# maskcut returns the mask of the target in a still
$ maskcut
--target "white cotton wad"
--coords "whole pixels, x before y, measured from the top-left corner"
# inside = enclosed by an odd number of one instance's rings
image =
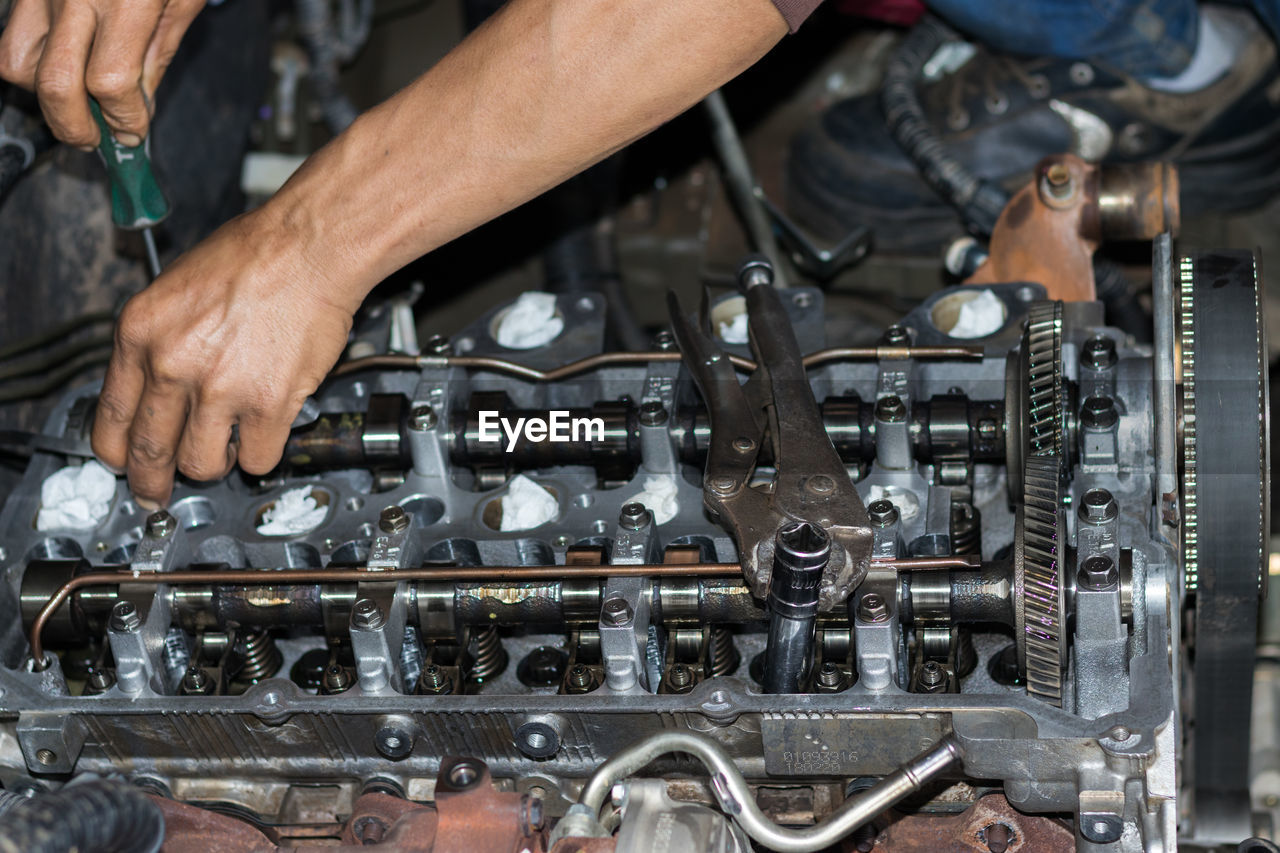
[[[111,502],[116,492],[116,476],[94,459],[81,466],[64,468],[49,476],[41,486],[41,505],[36,524],[38,530],[71,529],[87,530],[95,527],[109,514]]]
[[[509,532],[527,530],[554,520],[558,517],[558,502],[554,495],[524,475],[517,475],[512,478],[502,499],[502,512],[500,526],[501,532]]]
[[[627,502],[640,502],[652,513],[656,524],[664,524],[673,519],[680,509],[677,498],[678,488],[674,477],[670,475],[648,476],[644,482],[643,491],[629,498]]]
[[[898,510],[900,519],[904,524],[918,517],[920,510],[920,504],[913,494],[899,490],[891,491],[882,486],[873,484],[870,488],[865,504],[868,505],[882,499],[889,500]]]
[[[268,508],[263,512],[263,519],[257,528],[258,533],[264,536],[284,536],[301,534],[314,529],[324,520],[327,510],[325,506],[318,506],[309,485],[286,491]]]
[[[748,314],[744,311],[733,317],[731,322],[719,322],[719,336],[724,343],[735,344],[747,344],[749,339],[749,323]]]
[[[1006,314],[1004,306],[1000,299],[990,290],[983,290],[979,295],[965,303],[960,308],[956,324],[948,333],[952,338],[969,339],[985,337],[997,331],[1003,326]]]
[[[564,320],[556,315],[556,298],[554,294],[533,291],[523,293],[510,308],[503,313],[497,325],[495,337],[500,345],[513,349],[528,349],[541,346],[555,339],[563,329]]]

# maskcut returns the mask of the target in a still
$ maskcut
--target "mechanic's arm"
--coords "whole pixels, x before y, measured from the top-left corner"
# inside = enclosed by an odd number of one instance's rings
[[[154,94],[188,27],[206,0],[15,0],[0,40],[0,78],[36,92],[43,114],[56,138],[88,150],[98,144],[100,134],[89,110],[89,96],[98,99],[105,120],[119,142],[136,147],[147,134]]]
[[[134,494],[143,504],[166,502],[176,467],[195,480],[213,479],[229,473],[238,449],[228,444],[233,423],[239,425],[239,463],[248,473],[263,474],[277,465],[294,416],[342,353],[354,313],[372,286],[406,263],[552,187],[670,119],[752,64],[786,33],[786,23],[770,0],[513,0],[415,83],[370,112],[308,161],[268,204],[231,222],[183,257],[125,307],[96,417],[92,441],[103,462],[127,470]]]

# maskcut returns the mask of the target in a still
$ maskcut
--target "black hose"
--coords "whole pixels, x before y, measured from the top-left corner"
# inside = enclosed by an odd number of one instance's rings
[[[39,378],[31,378],[0,385],[0,403],[5,403],[42,397],[58,389],[65,383],[84,370],[104,364],[110,360],[111,347],[88,350]]]
[[[1009,197],[997,184],[980,178],[948,153],[925,114],[917,93],[917,87],[923,66],[945,42],[959,38],[955,32],[935,17],[927,16],[908,33],[887,63],[881,91],[881,103],[891,135],[916,166],[922,176],[940,197],[959,211],[967,227],[976,234],[990,234]]]
[[[16,358],[11,362],[0,362],[0,381],[37,374],[62,365],[86,351],[112,346],[113,338],[112,334],[108,334],[90,337],[56,348],[42,351],[23,358]]]
[[[164,822],[160,809],[139,790],[127,784],[103,780],[69,785],[54,793],[42,794],[18,804],[4,813],[4,828],[0,835],[0,853],[65,853],[73,850],[79,853],[155,853],[163,842]]]

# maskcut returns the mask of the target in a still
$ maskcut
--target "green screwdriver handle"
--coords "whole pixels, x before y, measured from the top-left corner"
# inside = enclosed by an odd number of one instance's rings
[[[110,184],[112,221],[118,227],[131,230],[148,228],[161,222],[169,213],[169,205],[153,173],[147,142],[135,147],[126,146],[117,141],[105,121],[98,103],[90,98],[90,109],[101,131],[99,151],[107,170]]]

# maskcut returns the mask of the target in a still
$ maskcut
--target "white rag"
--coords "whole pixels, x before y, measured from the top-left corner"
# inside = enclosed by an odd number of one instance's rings
[[[507,532],[527,530],[554,520],[558,517],[558,502],[553,494],[524,475],[517,475],[512,478],[502,499],[502,512],[500,526],[501,532]]]
[[[96,527],[109,513],[111,502],[116,492],[116,476],[94,459],[80,466],[63,468],[46,478],[41,489],[41,504],[36,523],[37,529],[41,531],[56,529],[88,529]]]
[[[1005,319],[1005,309],[1000,299],[991,290],[983,290],[979,295],[961,305],[956,324],[948,333],[952,338],[969,339],[985,337],[997,331],[1003,326]]]
[[[643,486],[643,491],[631,497],[627,502],[641,502],[653,515],[655,523],[660,525],[669,522],[678,513],[679,507],[677,498],[678,488],[674,477],[670,475],[647,476]]]
[[[317,505],[310,486],[303,486],[285,492],[263,511],[262,521],[257,527],[258,533],[264,536],[284,536],[301,534],[311,530],[319,525],[326,517],[327,507]]]
[[[719,322],[719,336],[725,343],[734,344],[746,344],[749,340],[749,321],[748,314],[744,311],[733,317],[731,322]]]
[[[496,329],[496,340],[502,346],[513,349],[528,349],[542,346],[557,337],[565,325],[562,318],[556,316],[556,298],[554,294],[530,291],[522,294],[511,307],[503,313]]]
[[[900,520],[904,523],[909,522],[918,516],[920,509],[919,501],[913,494],[896,489],[891,490],[879,485],[872,484],[870,488],[866,504],[868,505],[882,499],[889,500],[898,510]]]

